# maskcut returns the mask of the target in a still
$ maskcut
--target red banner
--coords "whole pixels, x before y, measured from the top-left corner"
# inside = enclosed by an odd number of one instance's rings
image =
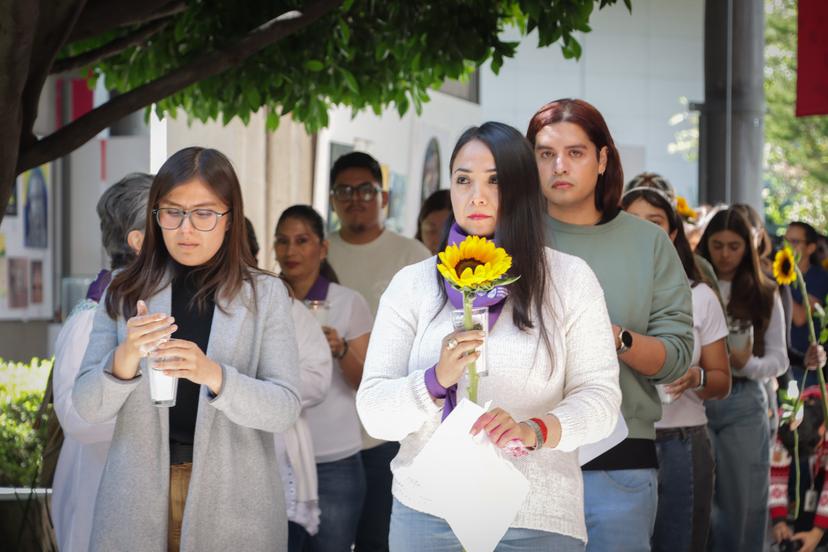
[[[797,94],[796,113],[797,117],[828,114],[828,0],[798,0],[798,35]]]

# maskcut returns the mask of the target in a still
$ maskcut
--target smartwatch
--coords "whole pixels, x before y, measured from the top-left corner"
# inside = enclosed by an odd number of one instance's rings
[[[632,346],[633,342],[633,336],[629,331],[622,327],[619,332],[618,337],[620,344],[617,350],[616,349],[617,354],[622,354],[630,350]]]

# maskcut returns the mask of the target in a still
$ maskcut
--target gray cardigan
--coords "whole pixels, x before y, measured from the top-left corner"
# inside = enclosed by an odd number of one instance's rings
[[[221,365],[223,373],[222,390],[213,398],[205,385],[201,389],[194,440],[194,463],[182,526],[181,551],[270,551],[287,549],[287,519],[272,433],[284,431],[296,422],[300,409],[297,349],[288,295],[282,282],[274,276],[256,276],[257,311],[248,310],[252,290],[249,283],[226,308],[227,314],[216,308],[212,323],[207,356]],[[78,413],[89,422],[101,422],[117,417],[114,435],[96,501],[90,551],[166,551],[169,496],[169,410],[151,405],[148,379],[140,374],[131,380],[120,380],[111,375],[113,351],[126,335],[125,319],[111,320],[102,300],[96,313],[90,341],[73,390],[73,400]],[[146,302],[150,313],[171,313],[171,293],[169,284]]]

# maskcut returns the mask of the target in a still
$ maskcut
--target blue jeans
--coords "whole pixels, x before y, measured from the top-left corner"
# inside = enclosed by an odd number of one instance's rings
[[[705,552],[707,548],[707,537],[709,533],[714,481],[714,459],[706,425],[665,429],[657,429],[656,446],[659,461],[657,517],[652,542],[653,552]]]
[[[391,552],[459,552],[463,549],[447,522],[441,518],[417,511],[394,499],[391,519],[389,541]],[[509,528],[495,550],[499,552],[535,551],[582,552],[586,549],[583,542],[575,538],[555,533],[523,528]]]
[[[726,399],[706,402],[709,431],[715,454],[716,470],[711,539],[712,550],[718,552],[750,552],[763,550],[767,526],[770,458],[769,427],[766,396],[760,384],[754,381],[737,378],[733,383],[731,394]]]
[[[632,469],[628,470],[583,470],[585,511],[585,516],[588,535],[587,552],[649,552],[651,548],[651,538],[655,524],[658,498],[657,491],[657,469]]]
[[[390,468],[390,463],[399,451],[400,445],[396,442],[387,442],[370,449],[366,449],[361,452],[366,484],[366,491],[365,500],[358,526],[355,544],[355,552],[385,552],[389,551],[388,538],[392,504],[391,486],[393,477]]]
[[[365,497],[365,478],[360,452],[338,461],[317,464],[319,506],[321,513],[318,533],[309,539],[309,548],[311,552],[339,552],[350,550],[355,538],[360,515]]]

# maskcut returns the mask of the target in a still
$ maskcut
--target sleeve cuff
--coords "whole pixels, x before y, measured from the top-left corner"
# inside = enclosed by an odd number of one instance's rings
[[[446,388],[439,383],[436,374],[436,365],[435,365],[425,371],[424,376],[424,380],[426,388],[431,396],[435,399],[444,399],[447,397],[449,389],[456,389],[456,384],[450,388]]]

